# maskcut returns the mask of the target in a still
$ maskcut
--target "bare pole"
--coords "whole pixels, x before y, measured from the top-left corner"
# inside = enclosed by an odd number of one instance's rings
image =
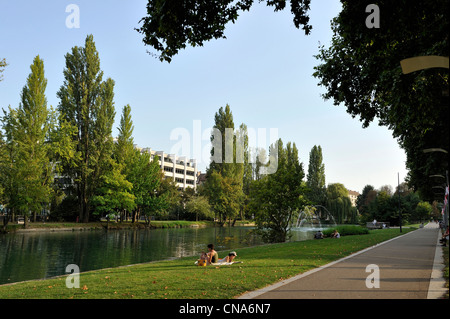
[[[398,175],[398,201],[399,215],[400,231],[401,233],[402,231],[402,217],[400,198],[400,194],[399,177],[399,172]]]

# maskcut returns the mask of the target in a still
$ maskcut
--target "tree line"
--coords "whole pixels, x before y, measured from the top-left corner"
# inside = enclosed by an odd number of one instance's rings
[[[56,109],[48,105],[45,93],[47,82],[44,72],[44,62],[39,56],[35,57],[31,66],[31,72],[21,93],[21,101],[17,108],[8,107],[1,117],[0,146],[0,200],[9,216],[23,215],[26,228],[29,217],[34,219],[43,210],[51,212],[50,217],[56,220],[76,220],[84,222],[104,216],[136,217],[143,216],[149,221],[148,217],[168,208],[168,189],[174,185],[166,186],[157,158],[151,159],[150,154],[140,152],[134,148],[132,134],[131,107],[127,105],[123,107],[117,142],[113,141],[112,132],[115,116],[114,93],[114,82],[111,78],[103,79],[103,72],[100,67],[100,60],[92,35],[88,35],[84,47],[74,46],[65,57],[64,81],[57,93],[60,101]]]
[[[223,153],[211,148],[211,161],[206,173],[206,182],[198,187],[196,193],[192,187],[180,192],[170,179],[165,179],[157,157],[134,148],[131,105],[123,105],[116,142],[111,135],[115,116],[114,91],[114,79],[104,79],[93,36],[88,35],[83,47],[75,46],[65,56],[64,81],[57,93],[59,103],[56,109],[48,105],[45,93],[47,84],[44,71],[44,61],[37,55],[30,67],[31,71],[21,92],[21,101],[17,108],[8,107],[1,116],[0,145],[0,200],[10,216],[24,215],[26,228],[29,217],[34,218],[45,209],[52,220],[76,220],[86,222],[104,217],[136,221],[142,217],[149,225],[151,216],[166,219],[216,220],[220,225],[233,225],[239,219],[254,219],[263,238],[271,242],[282,242],[288,238],[293,218],[308,205],[319,205],[328,209],[337,223],[357,223],[373,217],[388,221],[396,218],[396,210],[386,209],[384,192],[378,192],[373,203],[367,200],[369,191],[364,190],[357,209],[351,205],[347,190],[343,184],[337,183],[326,185],[321,145],[311,148],[307,175],[300,159],[296,144],[279,139],[267,149],[257,149],[256,161],[250,161],[247,155],[242,163],[237,163],[236,139],[244,141],[244,154],[250,154],[247,127],[244,122],[236,129],[230,106],[221,107],[215,114],[215,129],[221,132],[221,147],[226,150],[226,128],[234,131],[232,162],[227,162]],[[418,196],[414,195],[411,215],[426,204],[419,204]],[[277,164],[276,172],[267,173],[266,169],[275,160]],[[218,137],[211,135],[211,141]]]
[[[244,138],[244,153],[248,154],[247,126],[242,123],[236,131],[230,106],[221,107],[215,115],[215,126],[222,134],[222,145],[225,150],[225,129],[230,128],[235,132],[233,143],[233,163],[212,160],[206,172],[206,182],[195,192],[191,188],[180,193],[174,183],[164,177],[157,157],[134,148],[133,133],[134,127],[131,116],[131,105],[125,105],[122,110],[116,142],[112,136],[115,115],[114,92],[114,79],[104,78],[93,36],[88,35],[83,46],[75,46],[65,56],[64,81],[57,93],[60,102],[55,109],[47,104],[44,62],[39,56],[35,57],[30,67],[31,71],[21,92],[21,99],[18,108],[8,107],[1,116],[0,145],[0,200],[9,216],[24,216],[26,228],[30,217],[33,221],[44,210],[52,220],[76,220],[86,222],[104,217],[136,220],[141,216],[149,223],[150,217],[186,219],[215,219],[221,225],[234,224],[237,219],[255,218],[261,229],[267,229],[266,236],[269,241],[284,241],[287,237],[287,233],[293,214],[307,204],[318,203],[324,204],[327,193],[325,187],[325,175],[320,146],[315,146],[311,152],[308,179],[304,181],[305,174],[295,143],[288,142],[285,146],[281,138],[267,150],[260,149],[255,163],[251,163],[246,156],[243,163],[236,163],[236,137]],[[265,174],[264,170],[271,161],[277,161],[277,171],[272,174]],[[215,149],[211,148],[211,158],[215,158]]]
[[[360,120],[364,129],[376,120],[378,124],[387,127],[406,154],[407,180],[409,186],[420,193],[421,197],[431,202],[437,199],[442,200],[443,194],[436,192],[434,187],[445,183],[445,174],[448,169],[448,157],[446,153],[424,153],[423,149],[438,148],[449,151],[449,85],[448,68],[430,68],[403,75],[400,63],[403,59],[420,56],[435,56],[448,57],[449,47],[449,16],[445,14],[449,8],[448,0],[380,0],[376,3],[380,11],[380,28],[368,28],[364,20],[368,17],[367,7],[374,2],[370,0],[358,1],[341,0],[342,10],[331,22],[333,35],[329,46],[319,45],[317,56],[318,64],[313,75],[325,89],[324,99],[332,100],[336,106],[344,107],[351,116]],[[142,36],[143,43],[156,51],[150,53],[161,61],[169,62],[188,45],[195,47],[213,39],[225,38],[226,25],[236,22],[242,12],[252,10],[254,0],[224,1],[199,0],[181,1],[169,1],[147,0],[147,12],[136,29]],[[315,31],[309,22],[310,0],[296,0],[289,3],[294,26],[303,29],[306,36]],[[288,10],[287,1],[260,1],[277,11]]]
[[[236,140],[244,136],[244,154],[250,154],[247,136],[247,127],[243,122],[236,130],[230,106],[226,105],[215,114],[215,123],[214,128],[220,130],[222,141],[218,145],[225,146],[225,128],[231,128],[235,133],[233,152],[233,163],[226,163],[225,154],[221,154],[218,161],[212,160],[206,174],[206,181],[199,189],[199,193],[207,198],[220,224],[228,223],[232,225],[238,219],[250,219],[255,221],[258,231],[267,242],[283,242],[289,238],[291,227],[299,213],[308,206],[322,206],[330,211],[335,221],[339,223],[358,223],[358,216],[356,208],[352,206],[347,190],[342,183],[332,183],[326,186],[325,177],[325,166],[323,162],[322,147],[316,145],[310,150],[308,170],[306,175],[304,164],[300,161],[298,149],[295,143],[291,142],[284,143],[280,138],[267,149],[260,149],[253,150],[257,157],[250,160],[250,155],[245,157],[242,163],[236,162]],[[277,169],[268,173],[267,169],[273,161],[277,162]],[[215,152],[214,147],[211,151],[211,159],[215,158]],[[211,136],[212,141],[216,136]]]
[[[443,199],[444,195],[440,190],[448,173],[448,155],[443,152],[424,153],[425,149],[436,148],[449,152],[449,86],[448,68],[429,68],[403,75],[400,60],[420,56],[435,56],[448,57],[449,45],[448,29],[450,17],[444,13],[450,8],[448,0],[381,0],[376,3],[381,13],[380,28],[368,28],[364,20],[368,17],[367,7],[374,1],[356,1],[341,0],[342,10],[330,23],[333,34],[329,47],[319,45],[317,56],[318,64],[313,75],[326,90],[322,98],[332,100],[336,106],[344,107],[351,116],[360,120],[364,129],[376,120],[378,124],[387,127],[406,154],[407,182],[409,187],[423,199],[431,202]],[[214,1],[200,0],[184,1],[181,7],[174,1],[162,3],[156,0],[147,0],[147,15],[143,17],[137,30],[142,35],[144,44],[153,48],[156,53],[150,53],[163,61],[169,62],[186,46],[201,46],[204,42],[225,37],[226,26],[237,21],[242,12],[252,10],[253,0],[230,1]],[[309,22],[310,0],[289,1],[295,27],[303,29],[306,36],[314,31]],[[287,9],[286,1],[261,1],[278,11]]]
[[[375,219],[379,221],[389,222],[392,225],[400,225],[400,212],[402,224],[427,221],[432,218],[436,220],[441,219],[441,213],[438,207],[438,203],[435,201],[431,204],[426,201],[422,201],[418,192],[408,187],[408,183],[404,182],[398,186],[394,193],[390,186],[386,185],[376,189],[371,185],[367,185],[363,188],[362,193],[358,196],[356,204],[360,217],[362,223],[370,222]]]

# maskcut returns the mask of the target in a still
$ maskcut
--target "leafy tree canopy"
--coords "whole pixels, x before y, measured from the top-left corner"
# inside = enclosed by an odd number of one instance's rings
[[[400,61],[409,57],[434,55],[441,56],[448,56],[449,49],[448,34],[449,20],[448,11],[450,3],[446,0],[418,0],[376,1],[380,11],[380,28],[367,28],[365,21],[368,15],[364,10],[372,1],[342,1],[342,11],[332,22],[333,37],[330,48],[321,47],[317,57],[321,62],[315,69],[314,75],[320,80],[319,84],[326,88],[325,99],[332,99],[335,105],[343,105],[353,117],[358,117],[365,128],[377,118],[380,125],[387,126],[406,153],[407,157],[406,165],[410,172],[408,177],[410,185],[421,192],[424,197],[430,197],[431,181],[429,175],[445,172],[448,160],[428,154],[423,154],[423,149],[432,147],[449,148],[448,69],[438,68],[427,69],[407,74],[402,73]]]
[[[149,0],[147,4],[147,15],[140,20],[141,26],[135,29],[143,35],[143,43],[152,47],[161,54],[157,57],[162,61],[171,62],[172,57],[188,44],[192,46],[202,46],[205,42],[213,39],[226,38],[224,33],[226,25],[230,22],[235,23],[241,11],[249,11],[255,0],[252,0],[158,0]],[[302,27],[306,34],[310,34],[312,27],[308,24],[309,20],[307,13],[310,6],[310,0],[290,0],[290,6],[294,24],[297,28]],[[275,11],[285,10],[286,6],[286,0],[266,0],[267,6],[274,7]]]

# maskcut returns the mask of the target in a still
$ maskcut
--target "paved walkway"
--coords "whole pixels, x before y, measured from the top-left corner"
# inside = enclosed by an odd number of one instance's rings
[[[442,268],[440,259],[435,259],[435,254],[438,258],[442,250],[438,245],[439,231],[438,224],[430,223],[423,228],[403,235],[357,253],[319,268],[268,287],[242,295],[242,299],[254,298],[259,299],[416,299],[439,298],[443,291],[439,272],[433,271],[434,268]],[[379,272],[379,287],[367,288],[366,279],[375,275],[374,268],[366,269],[367,265],[377,265]],[[376,281],[368,282],[368,286],[374,286]]]

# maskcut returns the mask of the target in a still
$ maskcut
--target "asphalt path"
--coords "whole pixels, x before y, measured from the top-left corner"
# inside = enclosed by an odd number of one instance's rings
[[[439,229],[436,223],[430,223],[423,228],[413,231],[347,257],[319,268],[268,287],[242,295],[241,299],[425,299],[430,298],[429,292],[433,271],[436,267],[435,254],[441,250],[438,243]],[[443,291],[437,289],[438,296]]]

